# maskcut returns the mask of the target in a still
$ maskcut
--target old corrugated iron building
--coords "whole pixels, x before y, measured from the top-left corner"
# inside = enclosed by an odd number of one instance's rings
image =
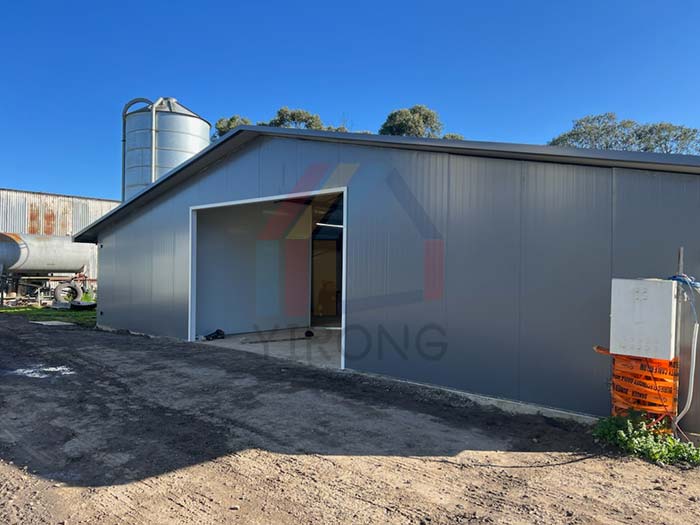
[[[119,201],[83,197],[0,188],[0,232],[61,236],[71,236],[104,215],[118,205]]]
[[[688,273],[700,274],[700,176],[700,159],[686,156],[567,149],[506,144],[404,138],[240,126],[77,235],[78,242],[100,243],[101,301],[98,321],[101,326],[191,339],[218,328],[231,333],[313,324],[316,312],[334,310],[334,293],[339,299],[341,349],[340,366],[497,397],[598,415],[609,413],[610,362],[591,351],[594,344],[608,344],[611,277],[664,277],[675,273],[677,248],[685,245]],[[328,262],[317,300],[313,287],[318,242]],[[690,416],[688,426],[700,427],[700,387]]]
[[[94,283],[98,274],[96,249],[73,243],[71,236],[99,218],[118,205],[118,201],[8,189],[0,189],[0,275],[11,277],[12,284],[7,290],[17,289],[19,277],[35,277],[32,282],[36,285],[47,284],[45,277],[81,272]]]

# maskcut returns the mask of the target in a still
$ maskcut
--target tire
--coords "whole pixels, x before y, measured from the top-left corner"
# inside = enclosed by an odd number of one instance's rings
[[[83,294],[82,288],[76,282],[64,282],[55,287],[53,294],[55,301],[59,303],[69,303],[75,300],[80,300]]]

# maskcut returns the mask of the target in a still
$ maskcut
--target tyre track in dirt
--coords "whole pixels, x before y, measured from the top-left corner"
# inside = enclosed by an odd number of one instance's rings
[[[697,470],[660,467],[636,460],[614,458],[597,448],[584,427],[534,416],[514,417],[475,407],[458,395],[371,377],[314,369],[245,353],[171,341],[73,328],[46,328],[0,314],[0,523],[134,523],[330,523],[446,524],[451,523],[662,523],[677,524],[700,523],[700,477]],[[40,379],[13,374],[16,369],[40,365],[69,368],[74,374]]]

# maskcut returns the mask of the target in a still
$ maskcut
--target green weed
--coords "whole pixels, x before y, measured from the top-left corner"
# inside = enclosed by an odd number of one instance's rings
[[[637,412],[627,417],[613,416],[602,419],[598,422],[593,432],[594,437],[601,442],[614,446],[627,454],[646,459],[653,462],[665,464],[689,464],[695,466],[700,466],[700,448],[695,447],[692,443],[682,441],[667,433],[660,432],[664,428],[665,422],[654,423],[646,414]]]

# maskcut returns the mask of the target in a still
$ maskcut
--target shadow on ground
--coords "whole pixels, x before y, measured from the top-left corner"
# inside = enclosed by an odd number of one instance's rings
[[[514,417],[473,406],[460,396],[406,384],[336,371],[309,368],[290,362],[222,348],[82,329],[32,325],[22,318],[0,315],[0,457],[44,477],[80,486],[113,485],[151,477],[251,448],[289,454],[409,456],[453,456],[465,450],[540,450],[589,452],[590,438],[580,426],[536,416]]]

